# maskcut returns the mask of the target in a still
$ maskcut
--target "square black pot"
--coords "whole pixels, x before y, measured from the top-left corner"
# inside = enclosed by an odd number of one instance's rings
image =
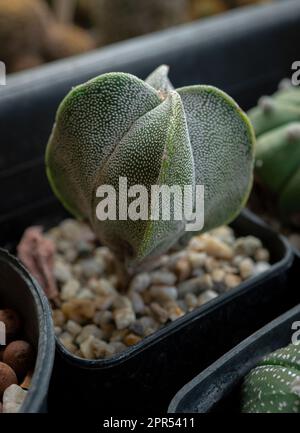
[[[171,402],[169,408],[169,412],[174,413],[205,413],[209,412],[218,413],[239,413],[241,409],[241,384],[245,376],[250,370],[256,366],[258,361],[264,356],[274,351],[291,343],[291,336],[296,331],[292,327],[293,322],[300,321],[300,304],[291,310],[279,317],[251,336],[244,341],[225,355],[183,387],[176,395]]]

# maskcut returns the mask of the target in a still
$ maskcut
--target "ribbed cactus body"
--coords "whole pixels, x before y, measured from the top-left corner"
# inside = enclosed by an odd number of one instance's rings
[[[244,381],[242,395],[242,411],[248,413],[300,413],[300,396],[294,384],[300,379],[300,345],[292,344],[284,348],[277,350],[264,358],[246,377]]]
[[[128,188],[134,185],[144,185],[149,193],[152,185],[178,186],[183,190],[185,185],[191,185],[194,192],[197,183],[205,186],[205,230],[217,226],[234,218],[240,210],[248,196],[251,186],[254,155],[253,148],[254,134],[246,116],[232,99],[221,91],[211,86],[193,86],[174,90],[167,76],[168,68],[161,65],[145,82],[129,74],[121,73],[104,74],[72,90],[62,103],[58,111],[54,128],[47,147],[46,159],[47,171],[52,187],[67,209],[77,216],[88,220],[102,243],[110,246],[121,258],[130,263],[136,263],[151,255],[156,255],[164,251],[185,234],[186,219],[165,221],[121,219],[101,221],[97,218],[95,210],[100,200],[96,195],[97,188],[102,185],[112,185],[118,193],[120,177],[126,177]],[[156,203],[160,211],[165,203]],[[195,195],[191,199],[194,208]]]
[[[297,215],[300,211],[300,140],[300,88],[289,85],[285,85],[271,97],[262,97],[259,102],[258,106],[249,111],[248,115],[254,127],[257,136],[256,155],[256,172],[259,178],[268,189],[277,195],[279,208],[282,216],[291,220],[297,221]]]

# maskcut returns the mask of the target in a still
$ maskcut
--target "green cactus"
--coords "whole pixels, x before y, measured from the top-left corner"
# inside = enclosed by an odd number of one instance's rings
[[[246,413],[300,413],[300,397],[298,389],[298,384],[296,385],[300,378],[300,345],[290,344],[289,346],[278,350],[265,357],[245,378],[242,391],[242,411]]]
[[[248,197],[252,182],[254,152],[253,148],[254,138],[252,127],[246,116],[231,98],[216,88],[202,85],[180,88],[175,91],[168,78],[168,66],[161,66],[144,81],[125,73],[110,73],[102,75],[72,90],[63,101],[58,110],[55,124],[46,150],[46,164],[48,177],[54,191],[69,211],[78,217],[88,220],[101,242],[109,246],[128,264],[135,264],[150,256],[163,252],[184,235],[186,221],[120,220],[98,221],[95,210],[100,199],[96,197],[96,190],[101,185],[113,185],[118,192],[119,177],[127,177],[128,188],[133,185],[144,185],[149,192],[151,185],[189,185],[202,184],[205,189],[205,231],[231,220],[238,214]]]
[[[248,115],[254,127],[257,136],[256,157],[256,163],[255,170],[259,180],[271,191],[278,196],[278,207],[282,217],[291,221],[296,222],[300,211],[300,99],[300,89],[286,84],[271,97],[262,97],[258,106],[249,111]]]

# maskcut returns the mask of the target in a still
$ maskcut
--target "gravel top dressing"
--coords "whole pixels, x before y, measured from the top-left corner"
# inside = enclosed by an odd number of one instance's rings
[[[79,357],[89,359],[99,359],[108,358],[137,343],[160,328],[225,292],[237,286],[243,281],[270,268],[269,253],[263,246],[260,240],[252,236],[237,238],[230,227],[224,226],[205,234],[194,236],[184,248],[173,248],[153,263],[151,269],[137,273],[130,279],[127,290],[121,292],[117,290],[120,276],[113,253],[106,247],[99,246],[88,226],[75,220],[68,219],[47,232],[46,236],[54,242],[56,248],[54,270],[55,277],[59,288],[59,297],[53,310],[53,315],[56,335],[67,350]]]

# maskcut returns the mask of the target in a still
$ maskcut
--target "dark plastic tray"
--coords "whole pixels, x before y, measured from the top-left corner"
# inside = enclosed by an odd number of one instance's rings
[[[27,413],[46,412],[47,404],[47,398],[48,388],[53,366],[55,349],[55,343],[53,327],[50,308],[47,300],[42,291],[17,259],[4,250],[0,248],[0,308],[13,308],[19,313],[24,322],[24,333],[27,339],[33,346],[37,353],[35,368],[30,389],[23,405],[21,411]]]
[[[296,331],[291,329],[292,323],[296,321],[300,321],[300,304],[273,321],[252,335],[217,361],[187,384],[177,393],[171,402],[168,411],[171,413],[204,413],[208,412],[223,413],[227,414],[240,412],[240,388],[243,378],[251,369],[255,367],[259,359],[277,349],[290,344],[292,333]],[[300,293],[298,297],[300,302]]]
[[[253,332],[298,302],[299,296],[296,290],[286,290],[294,257],[291,249],[284,238],[279,237],[250,213],[245,212],[232,224],[238,236],[251,234],[260,238],[271,253],[272,266],[270,270],[261,275],[243,283],[238,287],[222,295],[149,336],[137,345],[110,359],[92,361],[79,359],[68,352],[57,341],[57,353],[53,379],[50,388],[50,410],[98,410],[100,406],[103,410],[120,413],[130,412],[165,411],[172,395],[198,371],[205,368],[222,354]]]

